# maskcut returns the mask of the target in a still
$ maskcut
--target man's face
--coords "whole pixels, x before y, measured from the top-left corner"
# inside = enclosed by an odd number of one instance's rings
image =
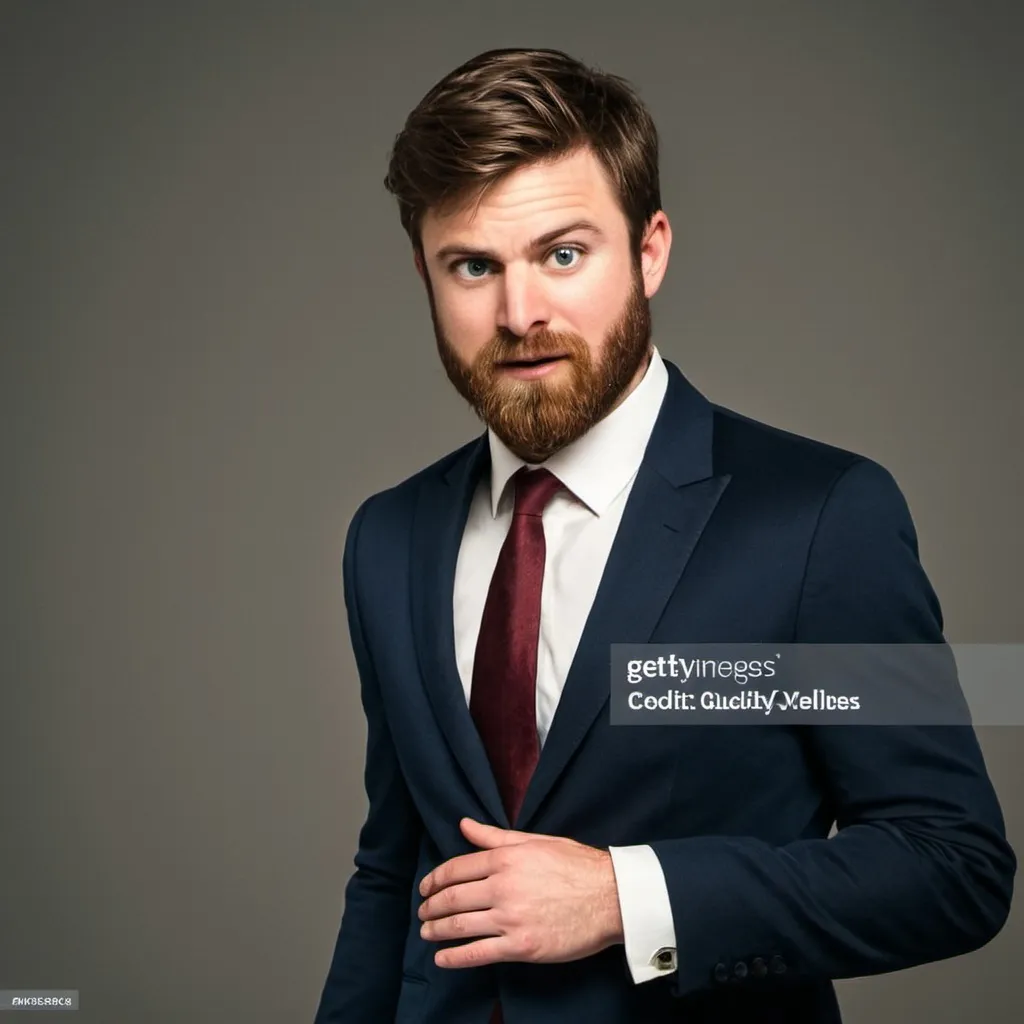
[[[428,211],[422,223],[423,263],[415,259],[426,284],[438,350],[449,379],[487,425],[521,458],[538,463],[579,437],[620,402],[642,377],[647,365],[651,327],[649,301],[664,275],[671,235],[666,216],[660,210],[648,224],[639,264],[631,257],[627,223],[603,169],[590,150],[583,149],[567,157],[518,169],[493,187],[475,209],[470,204],[449,212]]]

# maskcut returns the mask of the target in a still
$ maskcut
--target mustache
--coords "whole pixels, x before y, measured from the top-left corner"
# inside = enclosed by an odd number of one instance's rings
[[[511,340],[498,336],[487,346],[482,354],[488,363],[495,364],[517,361],[531,361],[561,356],[570,358],[579,354],[581,338],[549,335],[533,338],[528,343],[519,338]]]

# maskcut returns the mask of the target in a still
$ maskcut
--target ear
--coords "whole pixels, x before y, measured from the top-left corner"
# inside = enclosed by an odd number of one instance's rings
[[[417,248],[414,247],[413,252],[414,262],[417,272],[425,284],[426,282],[426,272],[421,251]]]
[[[650,298],[656,293],[664,277],[667,267],[672,238],[671,228],[667,215],[659,209],[651,218],[645,230],[644,237],[641,247],[641,267],[646,297]]]

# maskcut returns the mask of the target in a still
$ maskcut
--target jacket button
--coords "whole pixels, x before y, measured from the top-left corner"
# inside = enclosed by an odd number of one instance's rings
[[[763,978],[768,973],[768,969],[762,957],[755,957],[751,965],[752,974],[758,978]]]
[[[746,963],[741,960],[734,965],[734,973],[737,979],[742,979],[747,976],[748,970]]]
[[[772,956],[770,967],[772,972],[776,974],[782,974],[786,972],[787,967],[783,957],[779,955]]]
[[[714,969],[714,977],[717,982],[723,983],[727,981],[729,976],[725,963],[718,963]]]

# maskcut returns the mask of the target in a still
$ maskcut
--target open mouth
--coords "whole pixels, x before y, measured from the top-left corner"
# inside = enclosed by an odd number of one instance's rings
[[[558,361],[566,357],[561,354],[538,357],[530,359],[512,360],[503,361],[499,365],[507,367],[520,368],[539,366]]]

